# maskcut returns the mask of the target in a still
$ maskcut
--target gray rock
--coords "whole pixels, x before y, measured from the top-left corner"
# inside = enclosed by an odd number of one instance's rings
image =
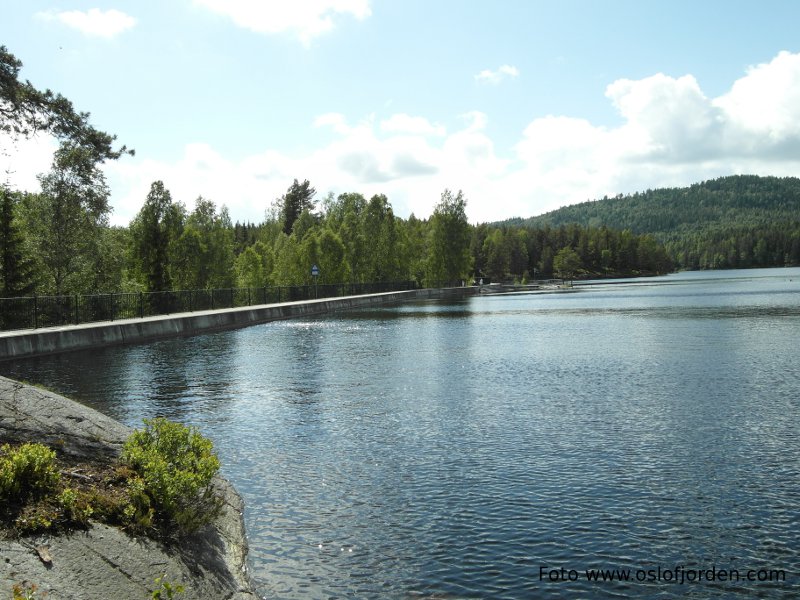
[[[186,592],[177,598],[205,600],[241,600],[257,598],[247,571],[247,545],[244,529],[242,500],[231,484],[219,476],[214,481],[214,488],[223,500],[223,507],[215,522],[179,543],[168,545],[143,537],[134,537],[119,529],[95,522],[88,529],[59,535],[50,534],[31,536],[16,540],[0,540],[0,597],[11,597],[14,584],[36,584],[38,597],[69,600],[112,598],[116,600],[144,600],[159,586],[154,581],[161,577],[172,585],[182,584]],[[130,429],[94,410],[51,392],[0,377],[0,443],[34,441],[52,446],[64,454],[85,460],[110,461],[118,455]]]

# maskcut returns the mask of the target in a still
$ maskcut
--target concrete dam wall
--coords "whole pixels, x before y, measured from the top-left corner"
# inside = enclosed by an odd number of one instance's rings
[[[344,310],[404,302],[422,299],[462,298],[479,293],[476,287],[462,287],[403,291],[275,304],[167,315],[138,319],[129,319],[32,330],[20,330],[0,333],[0,360],[19,358],[106,346],[144,342],[172,337],[185,336],[236,328],[278,320],[317,315]]]

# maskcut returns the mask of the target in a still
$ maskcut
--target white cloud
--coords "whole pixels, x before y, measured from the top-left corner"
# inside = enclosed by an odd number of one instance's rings
[[[496,85],[508,78],[515,78],[519,76],[519,72],[516,67],[509,65],[502,65],[496,71],[488,70],[483,70],[474,76],[477,82],[487,84]]]
[[[309,44],[313,38],[330,31],[334,28],[336,15],[349,15],[362,21],[371,15],[370,0],[307,0],[299,1],[245,0],[195,0],[195,3],[205,7],[214,12],[230,17],[237,26],[259,33],[274,34],[288,32],[296,36],[305,44]]]
[[[551,116],[532,120],[515,149],[522,165],[519,171],[539,189],[529,196],[538,200],[533,214],[583,200],[665,186],[681,186],[702,180],[735,173],[752,173],[764,175],[795,176],[800,172],[800,55],[783,52],[769,63],[751,67],[744,76],[733,84],[729,92],[717,98],[707,98],[696,79],[690,75],[675,78],[660,74],[635,81],[624,79],[611,83],[605,92],[624,120],[623,125],[610,129],[596,126],[583,119]]]
[[[58,21],[87,35],[107,38],[111,38],[135,26],[138,21],[133,17],[116,9],[104,10],[93,8],[85,12],[76,10],[57,12],[53,10],[35,13],[37,17],[45,20]]]
[[[623,122],[613,127],[603,127],[576,116],[552,115],[533,117],[509,148],[500,149],[488,130],[490,115],[477,111],[454,116],[442,126],[423,116],[404,113],[371,115],[351,121],[341,113],[322,114],[309,124],[330,130],[315,149],[297,157],[274,147],[239,160],[231,160],[217,149],[202,143],[186,145],[179,161],[158,162],[138,156],[115,161],[105,167],[112,188],[113,222],[126,223],[139,211],[152,181],[162,179],[175,198],[191,206],[198,194],[230,207],[233,219],[260,221],[272,201],[284,193],[293,179],[309,179],[322,195],[328,192],[386,193],[398,215],[428,217],[444,189],[463,190],[468,202],[467,211],[471,221],[491,221],[516,216],[532,216],[575,202],[658,187],[687,185],[706,179],[737,173],[796,177],[800,171],[800,54],[781,53],[768,63],[752,67],[723,94],[713,99],[705,95],[699,82],[690,75],[675,77],[659,74],[638,80],[620,79],[607,86],[606,98],[619,112]],[[47,148],[37,148],[35,140],[30,148],[13,153],[15,178],[35,183],[35,173],[49,169]]]
[[[345,134],[350,131],[350,127],[347,125],[345,116],[340,113],[327,113],[317,117],[314,122],[315,127],[330,127],[335,133]]]
[[[688,75],[676,79],[660,74],[639,81],[619,80],[608,86],[606,94],[627,122],[620,134],[624,134],[630,156],[639,155],[642,159],[664,160],[668,162],[694,161],[716,151],[725,127],[725,116],[702,92],[695,78]]]
[[[782,51],[770,63],[762,64],[749,68],[746,75],[735,82],[729,92],[714,101],[715,106],[722,110],[733,127],[730,133],[730,142],[746,152],[758,154],[772,150],[786,148],[797,153],[797,144],[800,138],[800,55]]]
[[[190,206],[198,195],[228,206],[234,219],[260,221],[272,201],[284,193],[293,179],[310,179],[321,194],[332,191],[336,194],[355,191],[368,196],[383,192],[389,197],[397,214],[407,216],[412,212],[422,217],[428,217],[445,187],[468,190],[474,189],[501,173],[506,164],[495,156],[492,142],[482,130],[487,118],[479,113],[471,114],[463,128],[447,136],[439,126],[422,127],[423,121],[405,115],[392,115],[379,123],[371,115],[351,125],[342,114],[330,113],[317,117],[313,124],[319,127],[331,127],[336,136],[334,140],[305,156],[294,157],[272,150],[237,161],[228,160],[209,145],[200,143],[185,145],[181,159],[171,163],[153,161],[136,157],[113,162],[104,167],[112,190],[124,190],[112,197],[114,223],[127,223],[140,209],[152,181],[163,180],[175,200],[180,200]]]
[[[432,123],[423,117],[416,117],[401,113],[393,115],[389,118],[381,122],[380,127],[382,131],[392,133],[405,133],[417,135],[445,136],[446,130],[444,126]]]

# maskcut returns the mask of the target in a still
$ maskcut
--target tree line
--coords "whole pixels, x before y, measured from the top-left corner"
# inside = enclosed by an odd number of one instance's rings
[[[15,192],[0,186],[0,296],[53,295],[301,285],[312,283],[311,265],[318,265],[318,283],[365,283],[415,280],[420,285],[453,284],[470,277],[469,241],[471,229],[466,216],[466,200],[462,193],[445,190],[429,219],[397,218],[385,194],[368,199],[359,193],[330,194],[317,203],[310,181],[294,182],[259,224],[232,222],[227,208],[199,196],[191,209],[174,199],[162,181],[153,182],[138,214],[127,227],[110,227],[107,195],[100,180],[89,190],[61,178],[55,162],[51,172],[40,177],[42,191],[38,194]],[[57,190],[48,182],[58,180]]]
[[[663,273],[673,269],[666,250],[649,235],[574,225],[548,227],[469,225],[463,193],[445,190],[429,219],[397,217],[388,198],[380,193],[368,199],[359,193],[329,194],[319,201],[309,181],[294,181],[283,196],[275,200],[261,223],[233,223],[226,207],[199,196],[191,209],[173,197],[162,181],[153,182],[138,214],[127,227],[110,227],[107,191],[98,172],[87,182],[75,182],[64,176],[57,155],[52,171],[41,176],[42,192],[35,194],[0,189],[0,260],[2,264],[1,296],[52,295],[302,285],[312,283],[311,265],[318,265],[318,283],[370,283],[414,280],[418,285],[458,284],[462,281],[525,281],[562,275],[607,276]]]
[[[544,278],[559,276],[606,277],[662,274],[672,271],[674,266],[664,247],[652,235],[636,235],[627,230],[615,230],[604,226],[590,227],[573,224],[557,226],[505,225],[481,224],[474,228],[470,245],[472,260],[475,271],[493,281],[512,280],[523,282],[537,276]]]
[[[672,268],[663,248],[653,238],[602,227],[561,226],[551,227],[469,225],[466,214],[467,201],[462,192],[444,191],[429,218],[397,217],[388,198],[380,193],[368,199],[357,191],[319,198],[309,180],[295,180],[281,197],[273,201],[261,223],[233,223],[226,207],[200,196],[191,208],[174,198],[162,181],[153,182],[138,214],[127,227],[110,226],[109,189],[100,166],[134,152],[123,146],[115,149],[115,137],[92,128],[88,113],[76,112],[68,100],[49,90],[43,92],[19,78],[20,62],[0,45],[0,132],[14,139],[43,131],[60,141],[49,171],[39,175],[40,193],[12,191],[7,182],[0,183],[0,297],[81,294],[298,285],[311,283],[311,264],[319,267],[319,283],[366,283],[411,280],[428,287],[478,279],[519,281],[562,274],[613,275],[663,272]]]
[[[570,223],[586,226],[605,226],[620,230],[627,229],[636,234],[650,234],[665,247],[678,269],[707,269],[787,266],[800,264],[800,179],[793,177],[762,177],[754,175],[737,175],[714,179],[681,188],[665,188],[581,203],[525,220],[515,219],[506,224],[536,227],[565,225]]]

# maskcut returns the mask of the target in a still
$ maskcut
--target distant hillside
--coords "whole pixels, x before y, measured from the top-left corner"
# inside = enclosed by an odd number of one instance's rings
[[[724,268],[795,265],[800,264],[800,179],[793,177],[782,178],[739,175],[707,181],[683,188],[665,188],[577,204],[528,219],[512,219],[501,224],[534,228],[555,228],[569,224],[625,230],[638,234],[648,233],[664,244],[672,259],[682,268]]]

